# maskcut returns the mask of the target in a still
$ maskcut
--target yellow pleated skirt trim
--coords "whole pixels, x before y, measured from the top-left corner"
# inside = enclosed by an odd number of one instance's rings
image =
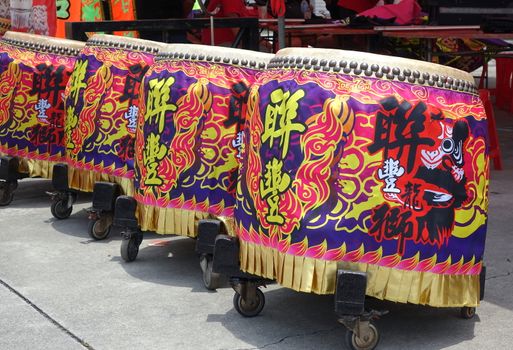
[[[207,213],[198,211],[175,208],[166,208],[138,203],[137,208],[137,216],[139,225],[143,231],[152,231],[161,234],[172,234],[194,238],[198,235],[198,224],[201,219],[217,219],[223,222],[224,228],[220,233],[228,234],[234,237],[234,222],[233,218],[225,217],[220,217]]]
[[[166,208],[138,203],[137,208],[137,216],[139,225],[143,231],[153,231],[159,234],[173,234],[195,238],[197,235],[198,222],[202,219],[212,218],[211,214],[190,210],[171,208]]]
[[[53,174],[53,166],[59,162],[50,161],[46,160],[26,158],[27,157],[13,156],[18,158],[18,172],[22,174],[26,174],[28,177],[35,178],[39,177],[49,179],[51,179]],[[0,152],[0,155],[7,155],[7,154]]]
[[[52,179],[53,170],[53,166],[57,163],[44,160],[36,160],[32,159],[20,158],[19,161],[18,171],[24,174],[28,174],[29,177],[39,177],[48,179]]]
[[[320,294],[333,294],[335,290],[337,268],[367,273],[367,284],[366,295],[376,298],[395,302],[408,303],[438,307],[448,307],[475,306],[479,305],[480,286],[479,275],[446,275],[423,272],[401,270],[369,264],[330,261],[284,254],[275,249],[240,240],[240,253],[241,267],[243,271],[271,279],[275,279],[279,284],[297,291]]]
[[[133,179],[115,176],[110,175],[93,171],[69,167],[68,170],[68,177],[69,187],[76,190],[86,192],[93,192],[94,184],[101,181],[109,182],[118,184],[121,188],[122,194],[126,195],[133,196],[134,192],[134,186]]]

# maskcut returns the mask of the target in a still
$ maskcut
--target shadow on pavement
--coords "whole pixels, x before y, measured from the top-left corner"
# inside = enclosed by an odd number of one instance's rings
[[[275,344],[280,344],[275,348],[284,349],[297,347],[298,340],[304,349],[325,349],[344,348],[345,327],[338,323],[333,306],[333,296],[329,295],[325,296],[303,293],[299,293],[283,288],[263,292],[266,297],[266,306],[260,315],[254,318],[245,318],[238,314],[233,308],[224,315],[210,314],[206,322],[219,322],[239,339],[260,348]],[[379,349],[407,349],[418,348],[414,344],[421,344],[430,349],[441,349],[470,340],[474,338],[474,324],[479,321],[479,316],[466,320],[459,318],[459,309],[440,309],[403,304],[398,304],[376,300],[369,300],[368,304],[377,309],[391,311],[376,322],[381,338]],[[279,329],[289,335],[277,339],[264,330]],[[287,345],[288,338],[300,338]],[[226,303],[232,303],[230,298]]]
[[[199,264],[199,259],[195,251],[195,247],[196,241],[190,238],[171,235],[161,235],[153,233],[144,233],[144,239],[135,261],[127,263],[119,255],[112,258],[112,261],[119,263],[128,274],[141,280],[153,283],[174,286],[191,288],[191,292],[208,293],[215,293],[215,291],[209,291],[205,289],[202,280],[202,273]]]

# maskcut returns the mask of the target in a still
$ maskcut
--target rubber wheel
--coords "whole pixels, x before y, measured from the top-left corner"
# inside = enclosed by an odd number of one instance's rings
[[[14,194],[12,189],[8,186],[5,187],[0,189],[0,206],[5,206],[9,205],[12,201],[14,197]]]
[[[137,256],[139,251],[139,247],[140,243],[138,243],[136,238],[134,237],[133,237],[129,239],[123,239],[122,241],[120,250],[121,256],[125,262],[131,262],[135,260]]]
[[[18,187],[18,181],[16,180],[8,183],[11,190],[13,193]]]
[[[69,207],[71,208],[66,208],[66,200],[62,199],[61,200],[55,201],[52,203],[51,208],[51,212],[52,214],[55,218],[60,220],[68,218],[71,214],[73,209],[73,206]]]
[[[244,301],[239,293],[236,292],[234,295],[233,302],[235,308],[238,313],[245,317],[254,317],[258,315],[263,309],[265,304],[265,297],[262,291],[257,288],[256,291],[256,296],[255,300],[251,301]]]
[[[203,282],[207,290],[215,290],[220,287],[221,283],[221,275],[213,272],[213,261],[211,256],[203,255],[200,258],[200,265],[202,269],[203,275]]]
[[[91,220],[89,223],[88,230],[90,237],[96,240],[102,240],[106,238],[110,234],[111,226],[112,225],[106,224],[106,220],[99,219],[97,220]]]
[[[346,338],[346,343],[349,349],[356,350],[370,350],[375,349],[379,341],[379,333],[377,329],[374,324],[370,323],[369,327],[371,331],[370,334],[363,338],[357,337],[355,333],[347,329]]]
[[[466,319],[470,319],[474,317],[476,313],[476,308],[474,307],[469,307],[465,306],[460,308],[460,314],[461,318]]]

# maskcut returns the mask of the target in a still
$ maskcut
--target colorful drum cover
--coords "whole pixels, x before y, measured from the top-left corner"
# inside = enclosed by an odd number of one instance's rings
[[[50,177],[54,162],[60,162],[64,161],[65,149],[63,140],[64,132],[64,105],[62,96],[72,71],[78,52],[85,44],[80,42],[23,33],[7,32],[0,41],[0,153],[19,157],[22,163],[28,163],[28,172],[30,176]]]
[[[138,124],[135,150],[136,168],[136,198],[139,210],[139,223],[142,229],[164,234],[177,234],[194,237],[197,233],[195,227],[199,219],[213,216],[225,218],[233,223],[233,216],[237,175],[243,142],[242,135],[246,102],[250,86],[273,55],[237,49],[185,44],[174,44],[168,46],[145,76],[143,89],[144,93]]]
[[[70,166],[69,173],[70,187],[82,191],[92,191],[96,181],[108,181],[120,184],[126,194],[133,193],[133,163],[135,132],[139,110],[139,90],[143,77],[148,70],[159,50],[164,44],[138,39],[99,34],[89,39],[78,57],[65,94],[66,119],[65,140],[67,161]]]
[[[487,119],[470,74],[450,68],[418,61],[349,51],[292,48],[280,50],[250,92],[247,111],[246,140],[237,191],[236,232],[241,242],[241,265],[245,271],[276,280],[283,285],[300,291],[322,293],[334,293],[337,267],[368,272],[367,294],[382,299],[435,306],[473,306],[479,303],[479,275],[482,269],[487,220],[488,186]]]

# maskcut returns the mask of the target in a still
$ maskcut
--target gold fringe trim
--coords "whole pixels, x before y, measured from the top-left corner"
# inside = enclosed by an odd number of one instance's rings
[[[38,177],[50,179],[52,178],[53,170],[53,166],[58,162],[54,162],[46,160],[31,159],[17,156],[12,156],[18,158],[18,167],[17,171],[22,174],[25,174],[29,177]],[[0,156],[6,156],[7,154],[0,152]]]
[[[142,231],[153,231],[159,234],[173,234],[195,238],[197,235],[198,224],[199,220],[213,218],[212,214],[190,210],[171,208],[165,208],[138,203],[136,216]]]
[[[321,294],[333,294],[335,290],[336,273],[339,268],[355,271],[367,272],[367,295],[378,299],[404,303],[409,303],[439,307],[460,307],[465,306],[474,307],[479,305],[479,295],[480,288],[479,275],[445,275],[423,272],[401,270],[363,263],[337,262],[297,256],[281,253],[275,249],[240,240],[241,270],[274,280],[282,285],[297,291]]]
[[[49,179],[51,179],[53,174],[53,167],[56,162],[50,162],[52,161],[30,159],[22,158],[18,158],[19,160],[18,172],[25,174],[28,174],[29,177],[39,177]]]
[[[215,217],[223,223],[224,227],[224,231],[220,232],[223,234],[226,234],[231,236],[234,237],[236,236],[235,229],[236,228],[235,221],[234,217],[220,216],[219,217]]]
[[[93,192],[94,184],[101,181],[109,182],[118,184],[121,188],[122,194],[130,196],[134,196],[134,186],[133,179],[109,175],[107,174],[86,170],[70,167],[68,167],[68,177],[69,187],[76,190],[86,192]]]

